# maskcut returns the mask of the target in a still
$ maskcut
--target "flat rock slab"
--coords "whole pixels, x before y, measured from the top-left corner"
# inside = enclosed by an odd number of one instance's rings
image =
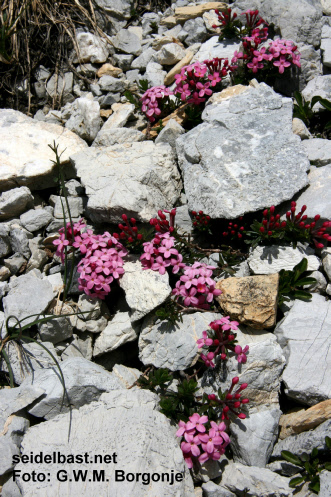
[[[275,325],[276,320],[279,277],[277,274],[263,276],[251,276],[239,278],[235,277],[225,279],[217,282],[216,287],[222,291],[221,295],[217,297],[218,301],[225,313],[230,315],[234,319],[238,320],[241,324],[245,324],[256,329],[262,329],[269,328]]]
[[[304,404],[312,406],[331,397],[330,373],[331,369],[331,337],[330,333],[331,321],[331,301],[326,301],[323,296],[313,293],[311,302],[296,301],[286,316],[276,327],[275,334],[287,358],[287,365],[284,371],[283,378],[285,385],[285,393],[290,397]]]
[[[157,145],[149,141],[118,145],[110,147],[98,148],[93,147],[70,157],[78,176],[85,187],[88,198],[86,212],[93,222],[122,222],[121,215],[125,212],[128,216],[132,216],[141,221],[148,222],[156,213],[160,209],[172,207],[180,195],[181,187],[180,176],[174,161],[174,157],[171,147],[165,144]]]
[[[222,476],[221,487],[237,493],[234,495],[245,495],[244,493],[245,489],[249,489],[248,497],[287,497],[292,496],[292,491],[288,485],[289,479],[279,475],[267,469],[253,466],[245,466],[239,463],[234,463],[226,466]]]
[[[147,314],[160,305],[171,295],[171,288],[169,284],[169,277],[168,273],[161,275],[158,271],[154,271],[149,269],[144,270],[139,260],[136,262],[126,262],[123,267],[125,272],[119,282],[119,284],[125,293],[126,300],[131,310],[130,317],[131,321],[136,321],[147,315]]]
[[[324,166],[331,163],[331,140],[319,138],[312,138],[303,142],[303,146],[306,151],[311,164],[319,167]]]
[[[46,369],[40,369],[36,371],[32,377],[27,378],[21,386],[22,390],[26,387],[31,389],[31,386],[44,389],[46,394],[27,410],[36,417],[50,419],[61,413],[69,412],[69,401],[72,408],[78,408],[93,401],[98,400],[102,393],[113,390],[126,388],[116,374],[107,372],[104,368],[81,357],[72,357],[61,362],[61,368],[64,378],[66,389],[68,395],[63,396],[63,388],[59,372],[56,366]]]
[[[278,437],[278,424],[281,413],[280,408],[276,408],[269,409],[250,410],[249,415],[244,421],[238,418],[233,421],[230,425],[231,448],[233,452],[235,462],[239,462],[248,466],[255,466],[263,468],[266,466]]]
[[[59,153],[63,152],[60,162],[64,163],[68,161],[69,156],[87,147],[86,142],[70,131],[59,125],[37,121],[18,111],[7,109],[0,109],[0,140],[1,144],[0,157],[0,190],[7,190],[21,185],[28,186],[32,189],[48,188],[57,184],[52,177],[54,168],[53,162],[55,155],[47,145],[53,145],[54,140],[59,146]]]
[[[314,254],[314,250],[311,248],[298,245],[297,248],[274,245],[272,246],[256,247],[249,256],[248,261],[249,266],[254,274],[273,274],[277,273],[281,270],[291,270],[304,258],[306,258],[308,262],[307,271],[317,271],[321,264],[319,259]]]
[[[240,47],[240,42],[237,40],[225,40],[219,41],[219,36],[214,36],[207,41],[202,44],[199,50],[193,58],[192,63],[196,61],[203,62],[204,60],[208,60],[212,59],[216,57],[223,58],[228,58],[230,63],[235,51],[239,51]]]
[[[20,479],[19,486],[24,497],[73,497],[77,496],[102,497],[153,497],[157,496],[170,497],[191,497],[193,493],[193,483],[176,438],[174,429],[167,418],[162,414],[142,405],[133,406],[129,409],[125,407],[109,408],[99,403],[94,403],[72,412],[71,421],[68,414],[60,415],[53,419],[35,426],[28,431],[22,442],[22,454],[38,453],[42,451],[44,455],[59,451],[63,455],[88,453],[89,457],[88,461],[75,466],[67,463],[56,463],[51,465],[43,463],[17,464],[16,469],[26,472],[49,473],[51,482],[27,482]],[[173,469],[173,474],[180,472],[183,478],[180,482],[174,481],[172,485],[164,481],[152,481],[151,474],[171,473]],[[140,473],[140,481],[116,481],[115,471],[118,471],[117,476]],[[74,469],[89,473],[86,481],[74,481],[73,474]],[[114,455],[116,462],[104,463],[94,459],[96,455]],[[57,480],[56,476],[58,471],[68,471],[68,481],[64,483]],[[103,481],[93,481],[93,471],[102,471],[106,474]],[[68,440],[69,421],[71,425],[69,442]]]
[[[307,171],[310,165],[299,137],[292,133],[292,100],[278,95],[266,84],[262,83],[254,87],[247,87],[246,91],[225,100],[207,105],[202,115],[204,122],[176,140],[179,165],[183,174],[185,191],[187,195],[189,210],[202,210],[211,217],[232,219],[249,212],[253,212],[266,206],[279,204],[285,200],[292,199],[293,195],[308,184]]]
[[[316,214],[320,214],[323,220],[329,220],[331,217],[331,200],[330,196],[331,186],[331,163],[321,168],[311,167],[308,175],[309,181],[309,187],[303,191],[296,200],[298,206],[306,205],[307,209],[305,213],[309,218],[313,218]]]
[[[139,327],[132,324],[128,312],[118,312],[97,338],[94,345],[93,356],[96,357],[104,354],[116,349],[125,343],[136,340],[138,337]]]
[[[183,315],[183,322],[178,322],[175,326],[166,321],[159,321],[155,322],[155,318],[151,317],[147,317],[143,322],[141,332],[139,339],[139,359],[146,365],[152,364],[157,367],[169,368],[171,371],[182,370],[194,365],[198,359],[199,355],[198,348],[196,342],[202,336],[202,332],[207,329],[210,322],[218,318],[221,315],[212,313],[193,313],[195,314]]]
[[[45,279],[41,279],[41,273],[36,271],[18,277],[10,283],[8,295],[3,298],[3,306],[6,320],[10,316],[14,316],[20,320],[24,319],[23,324],[24,325],[31,323],[39,317],[37,316],[45,311],[53,299],[53,291],[51,283]],[[9,325],[14,325],[14,320],[12,320]]]

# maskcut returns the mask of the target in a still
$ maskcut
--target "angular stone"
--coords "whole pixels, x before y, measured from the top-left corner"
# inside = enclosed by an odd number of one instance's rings
[[[0,225],[0,258],[2,258],[8,255],[12,252],[9,236],[9,228],[5,225]]]
[[[217,485],[211,480],[206,483],[202,483],[203,496],[208,497],[235,497],[235,494],[224,488],[219,485]]]
[[[97,136],[96,141],[98,141],[110,130],[123,127],[126,124],[130,117],[132,117],[135,109],[134,105],[129,103],[124,104],[118,103],[117,105],[116,103],[112,105],[113,113],[107,120],[100,131]]]
[[[305,213],[309,218],[313,218],[316,214],[320,214],[323,220],[327,220],[331,219],[331,201],[329,193],[331,188],[331,163],[321,168],[311,167],[308,175],[309,181],[309,186],[297,197],[296,201],[298,206],[306,205],[307,209]]]
[[[226,314],[237,320],[242,324],[248,325],[256,329],[262,329],[269,328],[275,325],[276,319],[279,278],[278,274],[266,276],[252,276],[241,278],[234,277],[221,280],[216,284],[216,288],[221,290],[222,294],[216,298]]]
[[[2,432],[4,426],[4,422],[11,414],[15,414],[28,406],[44,394],[44,390],[34,386],[29,387],[31,388],[19,387],[11,389],[0,389],[0,427]]]
[[[302,91],[302,95],[306,101],[310,102],[314,96],[319,96],[323,98],[330,99],[331,97],[331,75],[322,75],[313,78]],[[313,110],[316,112],[325,109],[318,103],[314,105]]]
[[[9,269],[8,268],[4,266],[0,266],[0,282],[2,282],[8,280],[11,274]]]
[[[176,145],[176,141],[179,136],[185,133],[185,131],[183,127],[173,119],[170,119],[165,126],[158,135],[155,141],[155,144],[163,143],[167,143],[175,150]]]
[[[233,56],[234,52],[240,50],[240,41],[236,40],[225,40],[219,41],[219,36],[214,36],[201,45],[201,47],[194,57],[192,61],[193,62],[197,61],[202,62],[207,59],[211,59],[217,57],[222,58],[226,58],[230,61]]]
[[[145,142],[119,145],[101,148],[92,147],[84,153],[72,155],[71,160],[77,173],[80,178],[88,196],[88,201],[86,212],[93,222],[113,222],[117,223],[122,221],[121,215],[124,211],[141,221],[148,221],[154,216],[158,209],[170,208],[180,196],[181,184],[180,177],[173,158],[173,154],[169,145],[155,145],[151,141]],[[91,163],[95,164],[91,170]]]
[[[159,368],[168,368],[172,371],[183,370],[193,365],[197,362],[199,355],[198,348],[195,342],[202,336],[202,332],[207,328],[209,323],[218,318],[219,315],[208,312],[206,313],[196,313],[183,315],[183,322],[176,323],[175,326],[166,321],[156,321],[154,317],[148,317],[143,321],[139,340],[139,359],[146,365],[152,364]]]
[[[254,8],[259,10],[260,16],[268,22],[274,24],[275,28],[279,29],[282,38],[294,40],[296,43],[303,42],[315,46],[319,46],[320,42],[322,23],[322,10],[320,1],[300,0],[278,0],[276,3],[271,0],[254,0]],[[252,2],[249,0],[237,0],[231,8],[235,8],[237,13],[241,13],[252,8]]]
[[[123,267],[125,272],[119,282],[120,286],[124,290],[126,300],[131,310],[130,317],[131,321],[136,321],[147,315],[147,314],[160,305],[171,295],[171,288],[169,284],[169,277],[167,273],[161,275],[158,271],[154,271],[149,269],[144,270],[140,262],[126,262]]]
[[[115,63],[124,71],[126,71],[130,69],[131,68],[131,64],[134,58],[134,56],[130,54],[115,54],[113,55],[114,63]]]
[[[208,33],[204,22],[202,18],[198,18],[186,21],[182,29],[189,34],[185,38],[185,45],[189,46],[195,43],[203,42],[206,40]]]
[[[213,218],[223,218],[232,219],[245,213],[255,211],[270,204],[279,205],[283,200],[291,199],[295,193],[308,184],[307,170],[310,166],[299,137],[292,134],[292,101],[277,94],[262,82],[256,87],[249,87],[243,93],[215,104],[207,105],[202,115],[204,122],[178,139],[176,143],[179,163],[184,179],[184,186],[190,210],[202,210]]]
[[[305,139],[309,138],[310,134],[310,133],[306,126],[302,120],[297,118],[294,118],[292,122],[292,132],[300,137],[302,140]]]
[[[157,56],[156,58],[157,62],[163,65],[173,65],[182,60],[185,55],[185,50],[182,48],[176,43],[171,43],[163,46],[159,52],[157,52]]]
[[[48,225],[50,221],[51,221],[53,217],[50,212],[44,209],[31,209],[20,216],[20,220],[24,228],[31,232],[37,231],[42,228]]]
[[[30,424],[28,420],[22,416],[18,415],[11,415],[6,421],[5,425],[0,438],[0,477],[14,468],[13,455],[17,456],[20,452],[19,448],[24,434],[27,430]]]
[[[288,450],[296,455],[300,456],[303,454],[309,454],[315,446],[320,451],[325,453],[327,451],[327,447],[325,443],[325,436],[330,433],[331,425],[331,420],[329,419],[313,430],[295,435],[290,436],[283,440],[278,441],[274,448],[272,455],[272,459],[281,459],[281,452],[284,450]]]
[[[331,324],[330,302],[325,300],[323,296],[313,293],[311,301],[307,302],[296,300],[293,306],[282,321],[278,324],[274,332],[281,347],[287,359],[287,364],[283,374],[283,380],[285,384],[285,392],[289,397],[297,400],[298,402],[312,406],[322,401],[329,399],[331,395],[331,386],[327,376],[331,366],[331,339],[329,331]]]
[[[73,62],[76,63],[80,62],[103,63],[107,60],[109,53],[109,46],[104,39],[100,38],[100,37],[89,32],[85,32],[81,30],[77,30],[76,34],[76,38],[79,50],[79,57],[75,57]]]
[[[121,79],[116,78],[108,75],[104,75],[99,79],[98,84],[99,85],[101,90],[105,92],[111,92],[113,93],[118,92],[122,92],[124,89],[124,81]]]
[[[330,282],[331,278],[331,252],[330,248],[326,248],[322,250],[322,258],[324,271],[325,271]]]
[[[73,218],[78,218],[82,215],[83,211],[83,199],[80,197],[68,197],[67,199],[72,219]],[[65,197],[53,196],[54,201],[55,199],[54,212],[54,217],[57,219],[64,219],[62,205],[63,205],[64,210],[67,223],[69,218],[69,214],[66,203]]]
[[[115,48],[127,54],[140,55],[141,51],[141,43],[139,37],[135,34],[126,29],[121,29],[113,39],[113,44]]]
[[[117,77],[121,75],[123,71],[122,70],[122,69],[115,67],[111,64],[110,63],[106,63],[101,66],[96,73],[99,78],[104,75],[108,75],[113,77]]]
[[[91,334],[85,332],[81,332],[79,336],[77,335],[73,335],[73,339],[67,348],[62,352],[61,357],[62,361],[71,358],[75,357],[84,358],[88,360],[92,360],[92,354],[93,350],[92,343],[92,338]]]
[[[19,215],[33,205],[33,197],[29,188],[25,187],[18,188],[14,188],[9,191],[3,192],[0,197],[0,220],[7,219]],[[1,181],[1,175],[0,178]]]
[[[329,497],[331,494],[331,475],[330,471],[324,470],[320,473],[320,486],[319,497]],[[330,6],[330,12],[331,10],[331,4]]]
[[[194,51],[188,50],[182,60],[177,63],[167,74],[164,79],[164,84],[166,85],[170,85],[175,80],[174,76],[179,73],[182,68],[190,63],[194,55]]]
[[[327,67],[331,67],[331,26],[325,25],[324,25],[322,29],[322,31],[321,38],[322,36],[321,44],[321,48],[323,59],[323,65]]]
[[[10,287],[8,295],[3,298],[3,306],[6,318],[9,316],[16,316],[20,321],[25,317],[23,324],[25,325],[34,321],[37,317],[27,317],[34,314],[38,315],[43,313],[53,299],[53,292],[51,284],[46,280],[42,280],[40,276],[40,272],[35,270],[36,271],[18,277],[10,283]]]
[[[257,410],[255,409],[249,409],[249,416],[243,421],[238,418],[233,421],[230,425],[230,431],[231,447],[234,457],[234,462],[238,462],[250,466],[255,466],[263,468],[266,466],[278,437],[278,424],[281,413],[280,409],[276,408],[270,409],[262,409]]]
[[[146,72],[143,78],[148,80],[150,86],[158,86],[163,85],[164,81],[164,79],[167,73],[163,69],[162,65],[161,65],[156,62],[151,61],[147,64],[146,68]]]
[[[37,343],[25,343],[20,346],[11,341],[5,346],[5,349],[9,358],[13,373],[14,382],[19,385],[26,379],[29,377],[34,376],[37,370],[54,366],[54,361],[50,355]],[[44,342],[43,344],[51,353],[55,357],[57,356],[56,351],[52,343],[48,342]],[[0,361],[0,369],[4,371],[8,370],[4,361]]]
[[[201,17],[203,13],[208,11],[217,9],[222,11],[227,9],[227,4],[222,2],[206,2],[206,3],[198,5],[180,7],[176,7],[174,17],[176,24],[180,22],[186,21],[190,19],[193,19],[197,17]],[[167,25],[166,18],[161,20],[160,25]]]
[[[314,138],[304,141],[303,144],[304,148],[306,151],[311,164],[319,167],[324,166],[331,163],[331,140],[324,139],[320,138]]]
[[[3,108],[0,112],[0,138],[1,144],[0,159],[1,163],[0,180],[0,189],[8,189],[20,185],[27,185],[34,189],[41,189],[56,185],[53,172],[55,155],[49,147],[54,141],[59,144],[59,154],[63,153],[61,157],[61,164],[67,163],[69,156],[87,147],[86,142],[70,131],[65,129],[61,126],[44,122],[38,122],[17,111]],[[27,206],[20,208],[18,214],[25,210]],[[63,168],[65,173],[68,166]],[[26,191],[25,196],[30,193]]]
[[[314,428],[325,421],[331,418],[331,400],[329,399],[305,410],[303,409],[297,412],[282,415],[279,424],[281,428],[279,436],[280,439],[284,439],[291,435],[296,434],[313,429]]]
[[[56,95],[59,97],[61,94],[64,103],[68,102],[73,100],[73,96],[71,94],[73,87],[73,72],[66,72],[63,77],[59,75],[56,77],[55,73],[48,81],[46,85],[46,90],[49,96],[52,98]]]
[[[39,332],[41,340],[55,344],[62,341],[72,337],[73,332],[73,328],[70,322],[69,318],[61,317],[57,317],[52,320],[42,324],[39,327]]]
[[[57,414],[68,412],[69,408],[68,406],[69,398],[71,407],[76,409],[99,398],[102,393],[123,387],[116,375],[110,373],[100,366],[89,361],[81,357],[73,357],[61,362],[61,368],[64,378],[68,396],[63,397],[63,388],[58,369],[54,366],[50,368],[36,370],[33,376],[26,379],[21,388],[33,386],[45,389],[45,395],[31,407],[27,410],[35,416],[49,419],[54,418]]]
[[[278,398],[280,390],[281,377],[285,364],[285,358],[275,336],[269,332],[254,330],[242,326],[236,331],[238,343],[242,348],[249,344],[249,349],[246,364],[241,364],[238,372],[238,362],[232,354],[227,361],[226,368],[221,372],[209,369],[204,374],[200,382],[203,390],[208,394],[217,393],[218,388],[221,388],[223,392],[231,386],[231,379],[237,375],[240,379],[239,384],[248,383],[248,386],[244,393],[249,400],[249,405],[250,409],[254,407],[263,408],[279,408]]]
[[[97,357],[111,351],[116,349],[125,343],[136,340],[138,337],[140,327],[131,323],[129,313],[125,312],[118,312],[97,338],[94,345],[93,356]]]
[[[31,256],[31,251],[29,245],[29,239],[33,237],[33,235],[22,227],[15,227],[18,225],[13,225],[10,231],[10,241],[13,252],[22,255],[27,259]]]
[[[245,466],[239,463],[233,463],[226,466],[222,476],[221,486],[240,495],[244,495],[245,489],[249,489],[249,497],[261,497],[262,495],[265,497],[288,497],[292,496],[292,491],[289,486],[289,479],[276,474],[267,469],[253,466]]]
[[[81,471],[105,471],[105,481],[67,482],[65,486],[54,479],[51,486],[47,480],[38,484],[39,495],[68,497],[88,495],[90,497],[96,497],[110,495],[119,495],[135,497],[154,497],[159,494],[165,497],[191,497],[193,493],[193,483],[174,434],[175,430],[164,415],[142,404],[129,408],[108,406],[100,402],[95,402],[78,410],[74,408],[71,413],[62,415],[33,427],[27,433],[22,444],[22,454],[29,454],[34,451],[38,439],[38,450],[46,454],[56,452],[67,455],[72,454],[74,446],[76,454],[89,454],[88,463],[79,464]],[[148,475],[166,473],[170,475],[172,471],[183,474],[182,482],[174,481],[173,485],[160,481],[152,481],[146,486]],[[36,463],[20,464],[15,468],[24,472],[48,473],[49,465]],[[115,470],[124,471],[124,475],[141,472],[139,481],[130,481],[115,482]],[[21,485],[22,493],[27,496],[35,494],[36,485],[22,480]],[[72,474],[72,464],[59,463],[51,465],[55,476],[60,469]],[[112,456],[114,452],[117,456],[117,464],[100,462],[95,456],[108,454]],[[67,433],[71,422],[70,440]],[[145,482],[141,481],[146,471]],[[82,427],[84,427],[84,436],[82,436]]]
[[[248,259],[248,263],[250,268],[254,274],[274,274],[283,269],[287,270],[291,270],[304,258],[306,258],[308,262],[307,271],[315,271],[319,269],[320,265],[320,260],[314,255],[314,250],[310,247],[305,247],[299,243],[296,249],[289,246],[280,246],[276,245],[263,247],[261,246],[256,247],[251,253]]]
[[[83,139],[90,142],[95,138],[101,127],[100,106],[98,102],[86,97],[82,97],[75,100],[71,107],[70,114],[71,114],[65,125],[66,128],[74,132]]]
[[[96,0],[96,4],[107,12],[111,13],[120,18],[129,19],[132,15],[132,10],[134,6],[134,2],[131,0]]]
[[[153,60],[157,53],[154,49],[150,47],[149,49],[143,51],[143,53],[132,62],[131,67],[133,69],[145,70],[147,65],[150,61],[152,58]]]
[[[321,0],[322,10],[323,10],[323,14],[327,16],[331,16],[331,1],[329,0]]]
[[[92,145],[92,147],[108,147],[124,143],[128,143],[144,141],[146,137],[142,132],[135,129],[124,127],[119,127],[117,128],[101,129],[97,136]]]

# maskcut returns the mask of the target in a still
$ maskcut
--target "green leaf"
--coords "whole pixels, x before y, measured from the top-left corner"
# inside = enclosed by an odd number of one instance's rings
[[[318,450],[315,446],[311,452],[311,458],[316,458],[318,455]]]
[[[320,490],[320,483],[319,481],[312,484],[311,482],[308,486],[309,489],[318,494]]]
[[[320,97],[319,102],[326,110],[331,111],[331,102],[329,100],[322,98],[321,99]]]
[[[306,277],[301,279],[296,282],[296,286],[302,286],[315,284],[317,280],[314,278],[310,277]]]
[[[295,290],[293,294],[294,298],[303,300],[308,301],[310,301],[312,297],[312,294],[303,290]]]
[[[308,260],[305,258],[304,258],[293,268],[294,276],[294,281],[297,281],[301,274],[307,270],[308,264]]]
[[[296,487],[296,486],[305,481],[303,477],[296,477],[292,479],[291,479],[289,483],[289,486],[292,488]]]
[[[302,466],[302,461],[295,455],[289,451],[285,450],[281,452],[282,457],[287,461],[293,464]]]
[[[325,438],[325,443],[327,447],[327,448],[331,449],[331,438],[327,436]]]
[[[301,92],[295,91],[294,93],[294,97],[296,100],[298,104],[299,108],[303,108],[303,98],[301,94],[299,93]]]
[[[331,121],[330,121],[325,125],[324,129],[327,130],[331,128]]]
[[[2,354],[6,363],[8,369],[10,380],[10,384],[11,388],[14,388],[14,380],[13,373],[9,358],[5,350],[3,349],[2,348],[0,355]]]
[[[314,96],[311,100],[311,108],[313,108],[316,103],[319,102],[320,102],[321,98],[320,96]]]
[[[331,471],[331,462],[328,462],[324,464],[325,469],[329,471]]]

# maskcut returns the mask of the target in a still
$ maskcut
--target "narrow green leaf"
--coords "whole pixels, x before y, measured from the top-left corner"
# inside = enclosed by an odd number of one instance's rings
[[[303,477],[296,477],[292,479],[291,479],[289,483],[289,486],[292,488],[296,487],[296,486],[305,481]]]
[[[326,470],[331,471],[331,462],[326,462],[324,466]]]
[[[331,438],[327,436],[325,438],[325,443],[328,448],[331,449]]]
[[[282,457],[287,461],[293,464],[302,466],[302,461],[295,455],[289,451],[285,450],[281,452]]]
[[[316,458],[318,455],[318,450],[315,446],[315,448],[313,448],[311,452],[311,456],[312,458]]]
[[[320,96],[314,96],[311,100],[311,108],[313,108],[316,103],[319,102],[320,102],[321,98]]]
[[[331,102],[329,100],[322,98],[320,98],[319,102],[326,110],[331,111]]]
[[[3,348],[0,355],[1,357],[1,353],[2,354],[6,363],[8,369],[10,380],[10,384],[11,388],[14,388],[14,380],[13,373],[9,358],[5,350]]]
[[[312,296],[313,295],[309,293],[304,291],[305,290],[296,290],[293,295],[294,297],[295,298],[307,301],[311,300]]]

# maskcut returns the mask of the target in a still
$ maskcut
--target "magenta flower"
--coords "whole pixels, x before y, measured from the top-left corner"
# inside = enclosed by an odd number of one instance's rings
[[[202,348],[204,346],[209,346],[213,344],[213,339],[209,338],[208,339],[207,331],[203,331],[202,336],[203,334],[203,338],[197,340],[197,342],[198,348]]]
[[[238,363],[243,363],[244,365],[247,361],[247,357],[246,354],[248,351],[250,346],[246,345],[243,350],[242,347],[240,345],[236,345],[234,350],[237,356],[237,359]]]
[[[281,55],[279,61],[273,61],[273,65],[278,67],[279,69],[279,73],[282,74],[284,73],[284,70],[285,68],[290,66],[292,64],[288,61],[287,61],[284,55]]]
[[[200,416],[198,413],[194,413],[193,415],[189,417],[189,420],[191,424],[187,423],[187,427],[195,428],[198,432],[203,433],[207,430],[206,429],[204,425],[208,422],[208,416],[202,415],[204,416]]]

